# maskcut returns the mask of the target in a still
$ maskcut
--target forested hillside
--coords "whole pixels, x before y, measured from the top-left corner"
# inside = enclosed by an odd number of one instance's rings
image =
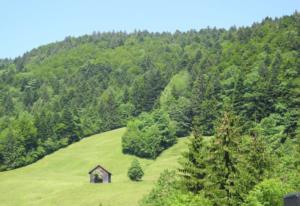
[[[258,137],[271,152],[283,158],[290,158],[287,164],[294,164],[293,156],[298,154],[293,149],[296,142],[299,115],[300,91],[300,36],[300,15],[296,12],[292,15],[276,19],[266,18],[260,23],[255,23],[250,27],[223,29],[210,28],[185,32],[166,33],[153,33],[145,31],[138,31],[129,34],[121,32],[97,33],[76,38],[68,37],[63,41],[39,47],[15,59],[0,60],[0,170],[8,170],[32,163],[47,154],[89,135],[117,128],[128,124],[128,130],[122,140],[124,152],[154,159],[165,149],[176,142],[176,137],[186,136],[192,131],[196,137],[215,135],[224,138],[221,124],[232,126],[231,119],[239,119],[234,124],[238,129],[234,142],[242,142],[241,136],[246,135],[251,139]],[[187,185],[194,192],[198,192],[203,187]],[[224,140],[235,153],[236,148]],[[255,185],[255,180],[245,191]],[[213,164],[223,160],[211,160]],[[287,151],[294,154],[285,156]],[[237,202],[244,199],[238,197]],[[221,148],[215,147],[216,152]],[[213,194],[204,194],[208,197]]]
[[[255,24],[249,28],[241,28],[237,30],[231,30],[223,32],[211,52],[201,55],[200,62],[187,60],[187,68],[193,79],[191,99],[191,110],[192,128],[194,136],[190,141],[188,152],[184,153],[181,162],[181,168],[177,171],[166,171],[162,174],[155,187],[141,202],[140,206],[260,206],[264,205],[283,206],[283,196],[300,190],[299,176],[300,172],[300,131],[299,126],[300,80],[299,76],[300,68],[300,15],[296,12],[293,16],[272,20],[267,18],[260,24]],[[170,110],[170,115],[175,113],[183,110]],[[171,106],[174,100],[167,104]],[[133,131],[138,130],[132,127]]]

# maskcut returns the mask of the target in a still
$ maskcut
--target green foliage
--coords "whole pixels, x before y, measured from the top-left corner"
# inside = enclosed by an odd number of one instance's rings
[[[201,193],[215,205],[241,205],[250,189],[267,176],[273,165],[272,157],[264,139],[260,137],[255,137],[243,136],[239,127],[239,122],[236,116],[229,112],[225,112],[223,116],[219,121],[216,136],[212,139],[204,141],[204,138],[199,134],[195,133],[195,137],[191,141],[189,145],[189,150],[184,154],[184,158],[182,162],[182,167],[180,170],[183,183],[188,191],[195,193]]]
[[[191,129],[191,123],[192,115],[190,98],[191,80],[190,74],[186,71],[181,71],[181,72],[173,76],[169,83],[165,88],[160,97],[160,105],[161,109],[167,112],[172,120],[175,122],[176,128],[176,135],[180,137],[186,136],[190,133]]]
[[[171,33],[151,33],[147,31],[129,33],[118,32],[96,33],[76,38],[69,37],[62,41],[40,47],[12,60],[0,60],[0,169],[5,170],[28,164],[58,149],[89,135],[128,125],[129,129],[123,140],[124,152],[146,157],[154,158],[166,148],[175,143],[175,136],[188,136],[192,130],[197,135],[212,136],[217,134],[217,124],[224,111],[230,108],[234,114],[239,116],[240,142],[250,145],[254,143],[249,139],[258,137],[263,146],[257,150],[275,154],[280,161],[278,171],[284,174],[282,165],[295,164],[296,149],[292,149],[291,159],[285,155],[296,137],[299,124],[300,81],[299,74],[300,57],[299,50],[299,12],[292,15],[274,19],[266,18],[260,23],[256,23],[249,27],[222,29],[205,29]],[[242,155],[244,165],[255,158],[260,160],[254,166],[265,162],[252,154],[252,158]],[[242,191],[247,191],[256,182],[252,176],[246,179],[246,186]],[[241,170],[238,175],[248,175],[244,166],[238,166]],[[258,177],[261,172],[253,166],[254,177]],[[240,151],[237,157],[234,151],[231,156],[240,158]],[[243,154],[246,146],[240,145]],[[293,171],[296,167],[289,167],[289,171]],[[20,149],[15,153],[11,152],[16,148]],[[141,113],[148,112],[148,116]],[[206,156],[203,151],[204,161]]]
[[[181,175],[183,179],[182,183],[183,183],[188,190],[193,192],[196,193],[204,188],[204,184],[203,180],[206,175],[207,175],[206,162],[205,160],[207,152],[205,151],[207,148],[204,144],[204,140],[202,136],[197,136],[193,137],[192,137],[189,143],[188,147],[188,151],[183,154],[183,159],[181,162],[182,169],[180,169]]]
[[[237,205],[238,202],[243,191],[238,190],[236,187],[240,175],[239,162],[243,161],[240,152],[241,150],[239,142],[240,142],[240,134],[239,129],[237,126],[237,118],[229,112],[225,112],[223,116],[218,125],[216,136],[212,143],[211,147],[209,149],[209,156],[207,160],[208,170],[208,175],[205,177],[204,188],[205,195],[211,199],[215,205]]]
[[[0,77],[0,112],[1,116],[0,123],[1,143],[6,144],[7,133],[3,131],[8,127],[8,122],[18,121],[18,114],[26,112],[32,116],[37,135],[26,136],[29,140],[23,141],[21,136],[12,144],[21,144],[25,149],[18,161],[23,163],[14,164],[19,166],[35,161],[43,156],[80,139],[86,136],[124,126],[135,116],[144,111],[150,111],[156,106],[161,92],[173,74],[173,67],[176,63],[177,53],[181,47],[176,46],[164,52],[166,45],[160,44],[159,36],[152,36],[148,33],[137,32],[132,34],[119,33],[99,33],[77,38],[67,38],[63,41],[40,47],[25,54],[21,57],[7,61],[1,60]],[[2,157],[9,154],[1,154],[1,149],[0,156],[1,170],[11,168]],[[148,41],[139,41],[141,36]],[[171,38],[171,34],[167,34],[165,38]],[[158,51],[162,51],[161,55],[157,55]],[[138,44],[130,44],[134,41]],[[175,55],[169,55],[170,51]],[[0,148],[6,148],[2,144]]]
[[[300,173],[300,126],[297,131],[297,133],[294,148],[295,146],[295,166],[298,170]],[[298,122],[299,125],[300,121],[300,119]]]
[[[101,94],[99,105],[99,114],[101,114],[102,118],[102,125],[104,128],[111,129],[115,129],[121,126],[121,121],[119,112],[119,108],[116,92],[110,88],[106,89],[102,95]]]
[[[205,198],[201,195],[196,195],[192,193],[185,193],[187,194],[181,193],[176,193],[178,194],[173,194],[169,197],[167,198],[166,203],[165,205],[168,206],[212,206],[213,204],[209,200]]]
[[[216,45],[216,48],[222,47],[222,52],[216,55],[210,54],[203,54],[199,69],[193,71],[195,75],[191,99],[193,116],[192,127],[195,137],[191,142],[188,152],[184,154],[181,172],[182,182],[188,190],[195,193],[199,192],[212,201],[214,205],[242,205],[248,197],[248,193],[257,185],[267,178],[277,178],[285,180],[285,185],[297,185],[294,180],[295,174],[299,173],[299,150],[298,131],[299,125],[299,91],[295,88],[299,86],[299,51],[278,43],[282,41],[289,42],[283,35],[274,35],[276,25],[286,25],[290,30],[299,34],[299,30],[292,26],[299,20],[299,12],[293,15],[275,20],[268,19],[259,24],[244,28],[231,28],[225,35],[224,39],[219,38],[221,45]],[[215,135],[211,140],[204,141],[202,135]],[[221,114],[229,108],[231,112],[221,118]],[[248,205],[272,205],[272,203],[254,203]],[[282,193],[276,199],[282,201]],[[238,116],[239,121],[235,121],[234,114]],[[298,189],[293,186],[294,191]]]
[[[175,178],[177,174],[173,171],[166,170],[161,173],[160,177],[155,186],[152,190],[148,195],[144,197],[140,203],[140,206],[212,206],[212,203],[207,199],[202,196],[204,195],[198,194],[197,195],[180,189],[180,182]]]
[[[192,118],[191,103],[189,99],[184,97],[179,97],[175,102],[174,100],[173,104],[170,104],[169,109],[169,115],[172,121],[173,120],[174,121],[176,129],[176,135],[179,137],[184,137],[189,135],[191,131],[192,127]]]
[[[166,199],[176,190],[178,186],[176,182],[175,175],[176,175],[175,171],[164,170],[160,175],[160,176],[155,186],[149,194],[143,198],[140,204],[142,206],[158,206],[165,205],[166,203]]]
[[[201,71],[194,83],[193,89],[192,102],[193,116],[193,120],[194,130],[197,130],[197,133],[200,133],[204,135],[210,135],[214,134],[214,125],[217,118],[219,114],[218,113],[220,107],[218,104],[218,93],[220,85],[219,80],[217,74],[211,73],[213,74],[206,74],[205,71]]]
[[[166,108],[171,103],[173,103],[175,97],[176,100],[179,97],[189,97],[191,80],[190,74],[186,71],[182,71],[175,75],[174,75],[168,84],[165,88],[160,97],[160,103],[162,108]]]
[[[35,147],[36,141],[37,130],[34,124],[34,120],[33,116],[26,112],[22,112],[24,113],[19,114],[18,119],[14,120],[12,123],[12,127],[19,139],[24,142],[25,146],[29,150]]]
[[[283,197],[288,193],[293,191],[293,188],[290,187],[279,180],[277,179],[268,179],[263,181],[257,185],[250,191],[248,196],[247,197],[243,206],[283,206]]]
[[[130,180],[135,181],[140,181],[144,175],[144,173],[140,165],[140,164],[137,159],[134,159],[131,164],[131,165],[128,170],[128,173],[127,174],[130,179]]]
[[[10,169],[22,166],[25,164],[25,149],[22,143],[24,143],[19,139],[17,135],[14,131],[10,129],[5,129],[1,134],[1,155],[1,166],[7,166],[1,169]]]
[[[165,83],[160,71],[160,70],[156,69],[151,66],[148,66],[151,68],[145,68],[148,69],[146,73],[140,77],[135,81],[134,81],[130,95],[131,96],[131,100],[136,109],[135,114],[139,114],[143,111],[150,111],[153,107],[157,100],[160,94],[164,87]]]
[[[136,155],[140,157],[152,158],[153,159],[157,157],[163,150],[173,145],[176,141],[175,131],[173,123],[170,119],[167,113],[160,110],[156,110],[152,113],[143,113],[137,118],[129,122],[127,126],[127,130],[122,139],[122,148],[123,152]]]

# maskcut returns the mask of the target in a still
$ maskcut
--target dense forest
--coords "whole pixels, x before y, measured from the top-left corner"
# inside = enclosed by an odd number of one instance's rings
[[[155,158],[165,149],[176,143],[176,139],[193,134],[187,152],[182,156],[181,169],[174,174],[172,170],[163,173],[155,188],[140,204],[145,206],[172,205],[211,205],[215,206],[228,205],[280,205],[278,198],[287,192],[299,189],[300,155],[300,129],[299,125],[300,81],[300,14],[296,11],[293,15],[272,19],[267,17],[260,23],[247,27],[225,29],[209,28],[197,30],[156,33],[146,31],[97,33],[76,38],[68,37],[63,41],[42,46],[14,59],[0,59],[0,170],[9,170],[29,164],[58,149],[64,147],[89,135],[121,127],[127,126],[127,131],[122,139],[123,152],[147,158]]]

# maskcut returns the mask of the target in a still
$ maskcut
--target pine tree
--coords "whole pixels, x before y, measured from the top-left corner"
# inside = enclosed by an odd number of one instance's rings
[[[65,106],[62,113],[61,119],[61,123],[59,128],[58,129],[58,134],[61,138],[65,138],[65,137],[69,139],[69,143],[77,141],[80,139],[81,131],[80,125],[78,121],[79,121],[77,117],[72,113],[70,108],[68,107],[70,106]]]
[[[11,169],[19,167],[25,164],[24,158],[25,152],[26,152],[24,147],[22,144],[22,139],[19,138],[14,132],[12,128],[11,128],[4,130],[4,134],[2,133],[4,137],[1,142],[0,146],[1,150],[1,158],[3,163],[3,167],[1,164],[0,168],[3,169]]]
[[[198,129],[194,131],[195,138],[192,139],[189,145],[189,150],[184,155],[184,159],[181,163],[182,169],[180,169],[183,184],[185,185],[188,190],[197,193],[202,191],[205,196],[213,201],[215,206],[232,205],[236,205],[242,203],[243,196],[249,189],[248,185],[242,185],[248,182],[240,179],[239,176],[248,178],[249,174],[247,173],[245,165],[247,164],[241,143],[241,137],[240,130],[238,126],[238,118],[230,112],[224,112],[223,118],[219,122],[215,138],[211,140],[211,144],[205,143]]]
[[[130,168],[128,170],[128,177],[133,181],[137,181],[141,180],[142,176],[143,178],[144,173],[137,159],[134,159],[131,164]]]
[[[73,115],[69,108],[69,106],[66,106],[63,110],[61,120],[64,125],[63,134],[64,135],[68,135],[72,134],[73,130],[74,130],[75,126],[73,118]]]
[[[176,136],[180,137],[187,136],[188,136],[191,130],[191,120],[192,116],[191,111],[191,104],[189,99],[184,97],[181,97],[177,100],[173,100],[173,102],[169,104],[167,109],[171,119],[174,121],[175,121],[176,127]]]
[[[160,94],[163,89],[164,89],[165,83],[163,79],[162,75],[159,69],[153,68],[145,74],[144,78],[145,88],[144,95],[145,93],[144,99],[145,97],[144,104],[144,110],[146,111],[150,111],[153,107],[155,105],[156,101]]]
[[[247,196],[248,192],[257,184],[267,177],[272,168],[273,164],[273,158],[271,153],[266,142],[263,137],[256,134],[255,131],[251,131],[251,136],[244,136],[245,142],[247,143],[241,143],[243,148],[242,149],[242,153],[239,160],[238,166],[239,170],[239,174],[235,185],[236,191],[240,192],[239,193],[239,198],[240,202],[244,201]]]
[[[207,164],[209,165],[207,173],[208,174],[204,181],[204,192],[206,196],[213,200],[215,206],[220,206],[227,205],[229,206],[234,205],[239,197],[236,196],[240,193],[236,190],[235,185],[237,180],[236,178],[239,174],[238,164],[240,151],[239,144],[240,133],[236,126],[237,122],[237,118],[232,113],[228,112],[224,112],[223,117],[219,123],[215,139],[214,138],[213,143],[209,149],[208,159]]]
[[[0,114],[12,114],[15,108],[13,100],[12,95],[8,93],[5,93],[3,92],[0,97],[1,104],[0,107]]]
[[[179,170],[181,174],[182,180],[183,183],[188,190],[193,192],[196,193],[203,189],[204,188],[203,181],[206,175],[207,175],[206,168],[206,149],[203,141],[204,141],[202,136],[197,134],[194,135],[196,136],[192,138],[188,146],[188,151],[183,154],[184,159],[180,162],[182,168]]]
[[[201,108],[201,104],[204,100],[205,96],[204,97],[205,91],[205,78],[203,73],[200,73],[195,82],[194,83],[193,89],[192,92],[193,93],[192,98],[192,104],[193,122],[193,128],[196,133],[198,133],[203,132],[200,127],[200,126],[202,122]]]
[[[243,83],[243,78],[241,74],[239,74],[235,83],[234,89],[232,93],[232,104],[235,112],[242,113],[243,105],[244,102],[243,95],[245,89]]]
[[[212,77],[208,77],[206,74],[200,73],[196,80],[194,84],[193,91],[192,104],[193,120],[194,130],[198,130],[198,134],[201,131],[203,135],[210,135],[214,134],[214,124],[216,119],[218,115],[218,107],[217,103],[218,91],[218,83],[217,78],[213,75]]]
[[[38,138],[44,140],[45,140],[50,137],[54,135],[54,131],[53,130],[54,126],[52,118],[52,116],[51,112],[47,112],[44,110],[42,110],[42,111],[35,114],[35,125],[37,129]]]
[[[280,51],[277,51],[274,58],[272,63],[271,66],[271,75],[270,79],[271,83],[272,86],[276,86],[278,83],[278,78],[280,70],[280,67],[282,62],[282,58],[280,54]]]
[[[250,146],[248,157],[248,161],[250,164],[250,165],[256,170],[251,172],[251,175],[255,177],[256,181],[259,182],[264,176],[265,171],[268,169],[269,169],[270,157],[268,153],[266,144],[263,140],[262,137],[253,137],[252,142],[252,143]]]
[[[103,122],[103,125],[102,125],[105,130],[114,129],[120,126],[121,124],[120,116],[118,108],[119,104],[115,91],[113,89],[109,88],[102,94],[101,99],[99,105],[99,115]]]

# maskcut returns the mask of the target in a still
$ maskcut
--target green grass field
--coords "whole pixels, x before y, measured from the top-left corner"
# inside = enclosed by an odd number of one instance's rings
[[[29,166],[10,171],[0,173],[0,206],[20,206],[24,205],[33,206],[98,206],[102,204],[104,206],[135,206],[142,197],[150,191],[162,170],[169,168],[176,168],[178,165],[177,161],[181,153],[186,149],[186,138],[179,139],[178,143],[171,148],[165,151],[155,160],[151,160],[139,159],[145,173],[142,182],[131,182],[127,176],[127,170],[131,163],[133,156],[121,154],[121,137],[126,129],[122,128],[86,138],[77,143],[73,144],[50,155]],[[98,164],[100,164],[109,170],[112,174],[112,184],[90,184],[89,181],[88,171]]]

